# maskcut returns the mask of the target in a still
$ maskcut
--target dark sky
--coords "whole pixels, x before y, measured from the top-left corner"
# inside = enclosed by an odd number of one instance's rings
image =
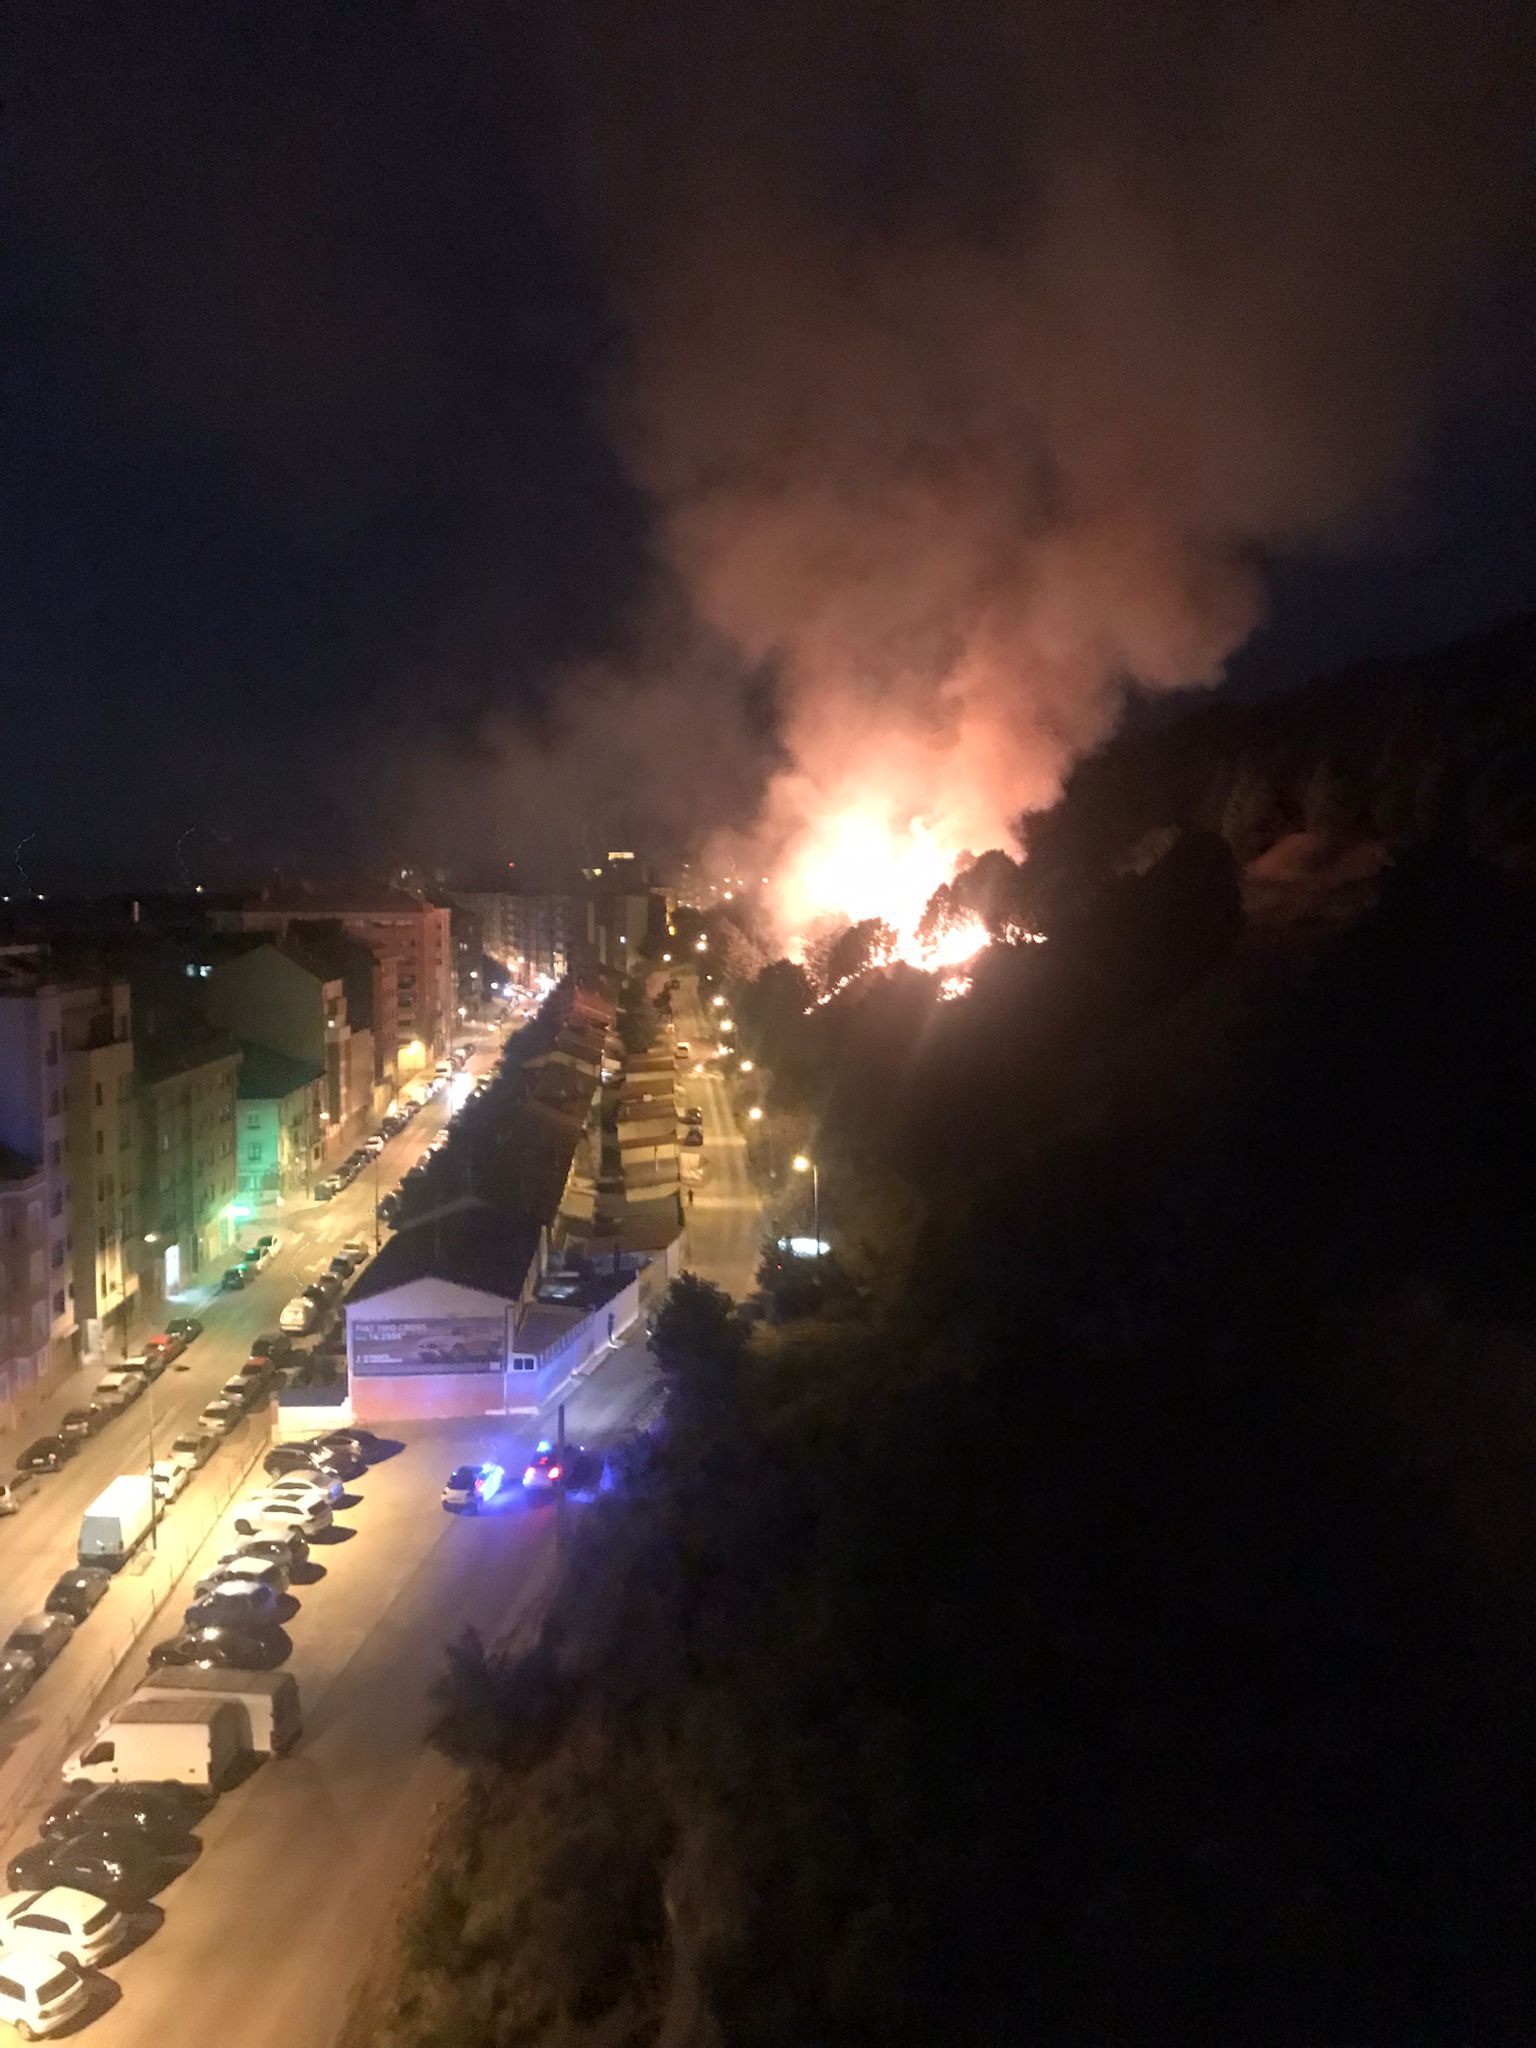
[[[0,135],[6,197],[0,566],[0,869],[25,834],[24,866],[38,886],[175,878],[175,843],[190,872],[222,880],[272,864],[536,845],[538,807],[480,775],[469,821],[453,801],[457,768],[544,731],[602,663],[601,705],[624,699],[632,664],[673,662],[734,697],[730,719],[688,770],[687,806],[709,825],[716,758],[736,804],[750,791],[776,620],[743,622],[677,535],[678,473],[653,423],[697,388],[707,416],[717,367],[687,340],[689,298],[649,294],[650,268],[687,278],[679,247],[727,248],[760,190],[774,200],[781,159],[812,164],[792,211],[871,247],[998,246],[990,195],[1015,188],[1005,100],[969,118],[993,67],[939,9],[843,10],[880,23],[879,39],[839,38],[820,104],[817,9],[791,8],[776,51],[701,69],[699,127],[672,76],[695,46],[637,43],[631,9],[539,8],[188,4],[111,9],[62,0],[12,21]],[[1421,401],[1388,487],[1338,521],[1233,521],[1270,591],[1270,616],[1234,657],[1248,684],[1461,629],[1533,602],[1529,285],[1498,235],[1488,265],[1461,279],[1471,375]],[[1170,69],[1147,77],[1146,132],[1188,140],[1193,106]],[[737,272],[766,363],[778,362],[771,269]],[[906,13],[878,95],[844,88]],[[1455,147],[1496,153],[1510,124],[1505,106],[1484,138],[1473,121]],[[1110,127],[1126,82],[1112,78],[1080,119]],[[613,770],[591,783],[592,830],[615,816]],[[796,318],[795,356],[810,332],[832,357],[844,328]],[[700,195],[721,189],[732,217],[720,238],[700,214]],[[1225,9],[1189,8],[1182,35],[1217,35]],[[750,22],[752,10],[678,8],[677,21]],[[747,459],[735,400],[718,467]],[[1067,8],[1065,37],[1099,35],[1092,8]],[[653,724],[687,712],[637,685]],[[709,152],[729,150],[733,175],[717,184]]]

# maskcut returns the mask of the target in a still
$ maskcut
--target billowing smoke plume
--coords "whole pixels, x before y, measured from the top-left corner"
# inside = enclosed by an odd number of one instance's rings
[[[788,4],[616,10],[562,8],[549,45],[560,178],[599,255],[630,343],[612,384],[612,418],[628,461],[656,505],[667,556],[702,621],[775,681],[783,757],[765,787],[750,864],[774,873],[787,925],[829,908],[868,915],[897,871],[909,893],[942,878],[959,849],[1002,843],[1020,811],[1049,801],[1071,759],[1110,730],[1128,692],[1208,685],[1264,614],[1266,559],[1277,553],[1347,546],[1395,508],[1451,369],[1473,353],[1479,295],[1528,173],[1519,9],[1501,5],[1216,4],[1136,6],[788,0]],[[734,691],[718,681],[687,696],[694,731],[740,736]],[[641,677],[625,729],[677,714],[674,687]]]

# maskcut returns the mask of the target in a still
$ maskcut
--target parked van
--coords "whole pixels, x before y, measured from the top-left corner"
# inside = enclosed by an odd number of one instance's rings
[[[142,1698],[152,1693],[195,1695],[208,1699],[233,1701],[247,1716],[249,1747],[257,1753],[276,1756],[285,1753],[300,1739],[303,1723],[298,1685],[291,1671],[252,1672],[171,1666],[152,1672],[135,1697]]]
[[[135,1695],[99,1725],[95,1733],[63,1762],[64,1783],[175,1782],[216,1790],[228,1780],[249,1745],[249,1721],[243,1709],[231,1700],[178,1697],[169,1693],[162,1697]]]
[[[83,1516],[77,1546],[78,1562],[117,1570],[149,1532],[156,1512],[155,1490],[150,1473],[119,1475],[87,1508]]]

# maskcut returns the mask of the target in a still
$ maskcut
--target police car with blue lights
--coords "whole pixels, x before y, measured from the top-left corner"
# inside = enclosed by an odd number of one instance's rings
[[[578,1491],[592,1484],[596,1476],[596,1460],[582,1445],[567,1444],[560,1452],[546,1439],[537,1445],[523,1473],[522,1484],[526,1495],[533,1496],[552,1494],[559,1490]]]
[[[442,1504],[447,1510],[475,1513],[482,1506],[494,1500],[502,1491],[505,1478],[503,1468],[493,1463],[459,1465],[450,1475],[442,1491]]]

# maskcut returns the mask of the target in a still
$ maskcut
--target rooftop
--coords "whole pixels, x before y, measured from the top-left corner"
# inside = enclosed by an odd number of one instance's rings
[[[177,1031],[169,1031],[135,1040],[135,1064],[139,1079],[152,1085],[208,1065],[242,1056],[242,1044],[226,1034],[192,1027]]]
[[[395,1233],[354,1283],[347,1297],[348,1307],[424,1277],[445,1280],[511,1301],[518,1298],[539,1245],[539,1226],[482,1201],[466,1197],[441,1207]]]
[[[276,1100],[285,1098],[321,1080],[324,1072],[321,1066],[296,1059],[251,1041],[239,1040],[238,1045],[242,1061],[237,1080],[237,1095],[240,1100]]]

